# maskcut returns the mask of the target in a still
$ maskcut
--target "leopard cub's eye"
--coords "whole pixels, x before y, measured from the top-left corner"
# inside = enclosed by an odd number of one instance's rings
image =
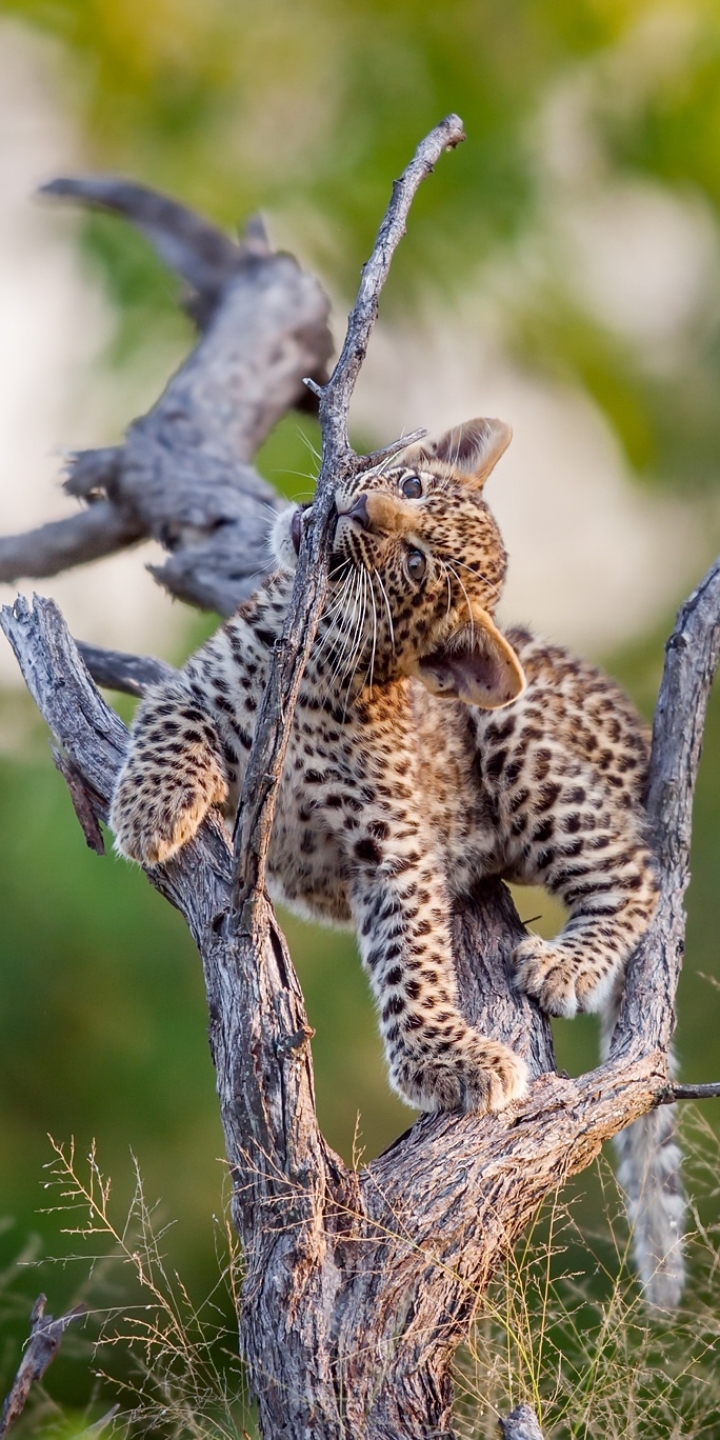
[[[422,483],[418,476],[414,475],[409,475],[404,478],[401,483],[401,491],[404,496],[409,499],[416,499],[421,497],[423,493]]]
[[[408,577],[414,581],[419,582],[424,577],[427,566],[427,561],[423,552],[417,549],[412,549],[408,551],[405,560],[405,566]]]

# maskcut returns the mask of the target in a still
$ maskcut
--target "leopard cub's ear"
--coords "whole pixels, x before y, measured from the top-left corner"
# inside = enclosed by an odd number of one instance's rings
[[[486,709],[502,708],[520,696],[526,687],[525,675],[515,651],[484,610],[473,607],[473,621],[455,630],[438,647],[415,662],[411,671],[431,693],[443,698],[452,698]]]
[[[424,440],[403,454],[403,462],[411,464],[433,459],[439,460],[459,470],[481,488],[512,439],[512,429],[501,420],[490,418],[476,418],[446,432],[435,440]]]

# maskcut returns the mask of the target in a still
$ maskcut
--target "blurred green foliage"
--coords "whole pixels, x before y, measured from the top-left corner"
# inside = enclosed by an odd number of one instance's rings
[[[421,316],[461,308],[466,292],[491,302],[494,325],[516,363],[585,390],[606,414],[639,478],[680,488],[714,486],[720,452],[720,12],[714,0],[686,0],[675,8],[653,0],[363,0],[340,6],[325,0],[142,0],[0,0],[0,14],[55,41],[51,73],[57,100],[76,119],[85,168],[116,170],[170,192],[232,227],[258,207],[268,212],[274,232],[349,301],[395,176],[422,135],[449,109],[462,114],[469,139],[421,190],[383,301],[384,314]],[[29,700],[0,700],[0,827],[3,861],[0,871],[0,1251],[8,1265],[38,1232],[38,1254],[67,1254],[62,1216],[41,1214],[48,1132],[85,1150],[97,1136],[103,1168],[114,1176],[119,1206],[131,1203],[133,1150],[162,1221],[177,1221],[164,1240],[170,1261],[199,1300],[217,1281],[216,1224],[222,1190],[222,1150],[198,959],[178,917],[129,866],[88,854]],[[634,188],[671,200],[711,235],[702,300],[689,304],[668,338],[631,328],[590,300],[565,216],[605,195],[621,201]],[[412,1118],[388,1091],[370,1003],[350,938],[288,922],[315,1036],[319,1114],[330,1142],[344,1154],[378,1153]],[[679,1049],[688,1080],[715,1076],[717,993],[711,986],[720,923],[720,705],[711,706],[697,808],[687,967],[682,986]],[[126,373],[159,332],[180,355],[191,333],[176,309],[174,286],[142,241],[118,222],[94,215],[83,222],[84,251],[102,274],[121,321],[107,361]],[[291,417],[267,443],[260,465],[289,495],[311,490],[317,428]],[[71,1301],[86,1271],[13,1271],[5,1307],[14,1320],[0,1358],[0,1389],[16,1363],[26,1297],[51,1287],[53,1310]],[[659,674],[666,626],[617,657],[616,672],[650,713]],[[587,1068],[596,1053],[593,1021],[558,1025],[559,1057],[571,1072]],[[53,1370],[50,1389],[80,1407],[87,1397],[87,1354],[74,1366],[72,1344]],[[597,1226],[598,1195],[585,1175],[580,1225]],[[521,913],[556,921],[544,897],[521,896]],[[212,627],[207,618],[188,617],[188,650]]]

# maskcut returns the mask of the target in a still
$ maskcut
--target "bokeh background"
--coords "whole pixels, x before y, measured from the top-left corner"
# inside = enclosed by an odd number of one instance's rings
[[[193,340],[171,280],[140,239],[119,221],[79,215],[32,199],[36,186],[57,174],[115,171],[170,192],[231,229],[261,208],[275,241],[318,273],[333,297],[337,339],[394,178],[423,134],[449,109],[462,114],[468,138],[422,188],[394,266],[354,408],[355,443],[368,448],[422,424],[435,431],[479,413],[497,414],[514,425],[515,439],[488,491],[512,555],[504,612],[607,662],[650,716],[673,611],[716,552],[720,528],[720,12],[712,0],[352,0],[142,0],[0,0],[0,527],[5,534],[71,511],[59,489],[64,450],[116,441],[132,418],[148,407]],[[85,1153],[95,1137],[120,1221],[133,1189],[133,1152],[164,1234],[166,1261],[199,1300],[215,1287],[222,1248],[224,1172],[198,960],[180,920],[129,866],[88,854],[38,720],[2,642],[0,715],[0,1244],[6,1269],[1,1379],[13,1371],[28,1297],[46,1288],[57,1311],[87,1285],[87,1266],[34,1264],[93,1246],[64,1236],[68,1216],[45,1212],[49,1133]],[[389,1094],[364,980],[348,938],[287,921],[312,1023],[321,1122],[342,1155],[378,1153],[412,1118]],[[686,973],[681,987],[678,1047],[686,1080],[718,1077],[720,885],[720,714],[711,713],[697,803]],[[37,587],[58,597],[78,637],[182,660],[214,624],[172,603],[145,572],[150,546]],[[312,420],[289,416],[260,455],[262,471],[289,496],[311,491],[317,435]],[[87,1357],[74,1361],[71,1347],[49,1378],[50,1392],[84,1416]],[[557,1027],[561,1060],[571,1072],[590,1067],[597,1051],[592,1021]],[[599,1190],[588,1175],[579,1184],[581,1227],[598,1224]],[[544,897],[521,895],[521,913],[551,930],[558,920]],[[700,1209],[711,1220],[718,1198],[706,1193]]]

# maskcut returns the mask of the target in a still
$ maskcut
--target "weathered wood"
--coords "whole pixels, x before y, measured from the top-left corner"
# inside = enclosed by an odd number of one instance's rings
[[[90,673],[97,684],[106,688],[137,696],[142,695],[150,686],[168,678],[174,673],[174,667],[153,657],[139,656],[125,652],[117,652],[78,641],[78,649]]]
[[[222,292],[230,277],[242,269],[251,257],[262,258],[273,253],[261,219],[255,216],[248,222],[240,246],[209,222],[175,200],[139,184],[113,176],[86,177],[59,177],[41,186],[39,193],[44,196],[69,200],[125,217],[148,239],[163,262],[186,282],[194,294],[191,306],[197,319],[197,307],[201,306],[199,326],[206,328],[214,306],[221,302]]]
[[[40,577],[105,555],[150,536],[169,551],[168,561],[150,571],[172,594],[195,605],[230,616],[269,566],[266,539],[270,515],[284,503],[252,466],[251,460],[282,414],[305,397],[304,377],[323,377],[331,350],[327,300],[316,280],[303,272],[291,256],[272,253],[261,224],[251,222],[243,240],[237,244],[184,207],[133,184],[101,178],[56,181],[43,188],[46,194],[103,206],[127,217],[146,234],[166,262],[194,288],[191,308],[203,329],[199,342],[150,412],[130,425],[124,445],[83,453],[70,459],[66,491],[94,502],[76,516],[0,541],[0,579]]]
[[[138,518],[123,513],[107,500],[101,500],[71,517],[43,525],[32,531],[0,538],[0,581],[10,583],[24,577],[36,578],[53,576],[71,567],[99,559],[138,542],[144,535],[143,527]]]

